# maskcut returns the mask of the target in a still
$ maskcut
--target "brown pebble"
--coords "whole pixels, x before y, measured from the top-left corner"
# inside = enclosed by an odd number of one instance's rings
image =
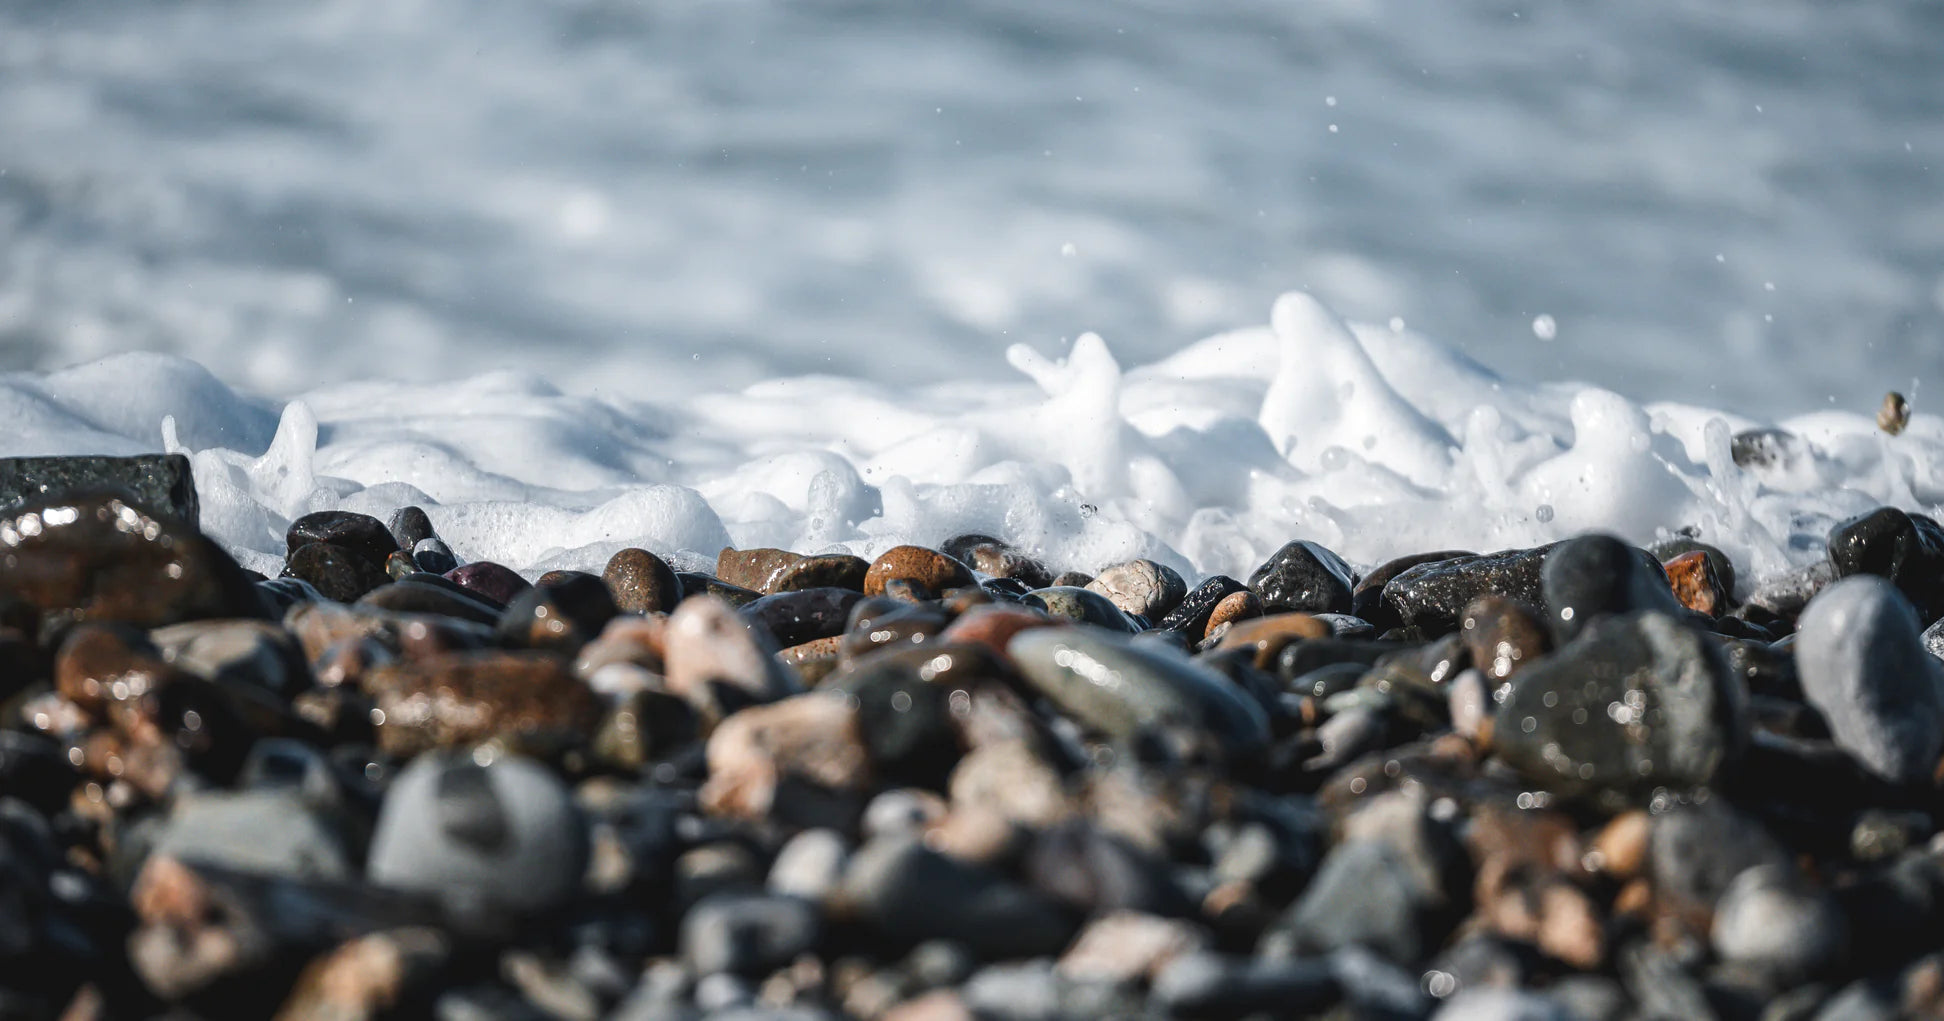
[[[1259,596],[1250,589],[1231,593],[1220,600],[1212,610],[1204,632],[1204,639],[1223,637],[1226,645],[1226,634],[1239,622],[1262,618],[1264,611],[1264,606]],[[1322,636],[1330,633],[1327,626],[1315,621],[1322,629]],[[1290,616],[1309,616],[1305,614],[1278,614],[1277,617]],[[1307,635],[1291,635],[1290,637],[1312,637]]]
[[[304,970],[276,1016],[276,1021],[301,1021],[324,1018],[334,1021],[367,1021],[388,1015],[405,997],[423,991],[443,969],[452,954],[448,939],[438,929],[408,928],[373,934],[346,942],[333,951],[312,961]]]
[[[1071,817],[1077,811],[1058,772],[1024,740],[1010,740],[978,746],[961,758],[951,775],[948,787],[954,805],[987,809],[1014,823],[1033,828],[1048,828]]]
[[[957,806],[925,832],[924,843],[931,850],[970,864],[997,867],[1016,859],[1028,842],[1027,834],[998,811],[987,807],[963,805]]]
[[[1472,662],[1492,687],[1514,675],[1519,669],[1543,656],[1552,647],[1549,635],[1538,615],[1518,601],[1496,594],[1486,594],[1475,599],[1461,612],[1459,634],[1470,654]]]
[[[1615,916],[1626,916],[1644,919],[1650,917],[1654,909],[1654,898],[1651,882],[1645,878],[1636,878],[1624,884],[1615,897],[1612,910]]]
[[[549,758],[588,742],[602,721],[603,705],[585,683],[572,675],[564,661],[545,653],[494,651],[460,653],[418,662],[404,662],[378,668],[366,676],[361,687],[373,699],[372,719],[381,751],[404,758],[436,748],[464,748],[490,741],[500,741],[508,750]]]
[[[969,568],[957,560],[935,550],[913,545],[901,545],[888,550],[871,563],[865,578],[863,590],[867,596],[882,594],[888,581],[895,579],[906,579],[916,582],[933,593],[974,584],[975,580]]]
[[[38,501],[0,515],[0,591],[39,615],[43,635],[54,635],[73,624],[88,621],[123,621],[145,629],[195,619],[265,616],[265,606],[248,575],[225,550],[191,526],[147,511],[117,496],[101,495]]]
[[[1043,564],[1013,547],[990,536],[968,535],[955,538],[944,544],[943,550],[979,572],[993,578],[1009,578],[1018,580],[1033,589],[1044,588],[1054,584],[1054,576]]]
[[[1900,393],[1892,391],[1886,394],[1877,414],[1877,424],[1882,431],[1892,436],[1899,435],[1907,426],[1910,416],[1910,409],[1906,398]]]
[[[1055,966],[1061,974],[1074,981],[1125,984],[1150,982],[1164,967],[1178,957],[1204,949],[1208,940],[1202,929],[1188,922],[1120,909],[1095,919],[1081,932]]]
[[[643,614],[672,611],[681,600],[682,592],[681,583],[671,566],[653,553],[644,549],[629,547],[616,552],[604,567],[602,578],[619,610],[628,614]]]
[[[1535,941],[1541,950],[1553,957],[1586,971],[1598,970],[1606,957],[1605,927],[1597,908],[1583,890],[1563,880],[1554,880],[1543,888],[1540,895],[1540,916]]]
[[[1231,620],[1220,636],[1219,649],[1253,649],[1256,667],[1270,670],[1283,649],[1294,642],[1329,637],[1333,632],[1328,624],[1306,613],[1288,612],[1264,616],[1254,616]],[[1245,608],[1260,608],[1260,602],[1251,591],[1244,590],[1224,598],[1211,618],[1209,631],[1212,635],[1221,619],[1224,606],[1239,600],[1245,603]]]
[[[761,588],[769,594],[815,588],[830,587],[862,592],[870,563],[862,558],[848,554],[825,554],[804,557],[774,570]]]
[[[1683,606],[1712,618],[1718,618],[1730,609],[1731,598],[1706,553],[1698,550],[1674,557],[1664,563],[1673,593]]]
[[[705,750],[710,773],[698,796],[702,808],[711,814],[753,820],[767,819],[775,807],[779,788],[787,779],[796,779],[826,790],[862,794],[870,783],[868,754],[859,734],[856,708],[845,697],[812,692],[744,709],[723,720],[709,737]]]
[[[1077,587],[1084,588],[1095,581],[1095,576],[1083,571],[1073,570],[1068,570],[1053,577],[1049,585],[1044,587]]]
[[[668,620],[667,615],[637,616],[622,614],[609,620],[597,638],[581,648],[574,662],[574,673],[585,681],[604,667],[621,663],[635,665],[654,672],[661,672],[664,663]]]
[[[1007,644],[1018,632],[1040,627],[1057,626],[1060,622],[1037,610],[1006,604],[993,604],[972,608],[957,618],[938,635],[939,641],[983,645],[999,655],[1004,656]]]
[[[1645,811],[1634,810],[1623,813],[1611,820],[1593,840],[1593,850],[1596,854],[1595,863],[1601,872],[1623,882],[1639,878],[1645,874],[1651,827],[1651,819]]]
[[[796,670],[804,685],[814,688],[838,670],[843,661],[841,656],[842,636],[829,636],[786,648],[777,654],[779,659]]]
[[[142,630],[120,624],[84,624],[71,631],[55,656],[54,673],[56,692],[90,715],[100,715],[111,701],[121,702],[159,690],[177,673]]]
[[[763,547],[739,550],[731,547],[719,551],[714,576],[725,582],[758,592],[767,592],[766,583],[776,571],[802,560],[802,555],[783,549]]]
[[[948,988],[932,991],[895,1005],[880,1015],[879,1021],[975,1021],[975,1016],[956,991]]]

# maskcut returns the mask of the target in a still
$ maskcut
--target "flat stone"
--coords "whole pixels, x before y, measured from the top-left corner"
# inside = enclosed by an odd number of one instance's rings
[[[691,572],[676,572],[681,586],[684,601],[703,596],[712,596],[735,607],[746,605],[762,596],[761,592],[727,582],[710,574]]]
[[[1160,619],[1176,607],[1187,594],[1187,586],[1179,574],[1169,567],[1152,560],[1140,559],[1111,566],[1101,571],[1085,588],[1106,597],[1124,612],[1140,616],[1151,621]]]
[[[434,615],[453,618],[491,627],[498,624],[505,612],[504,608],[436,574],[417,571],[370,590],[357,599],[357,604],[400,613]]]
[[[1333,633],[1328,625],[1307,613],[1289,612],[1235,621],[1222,635],[1217,648],[1249,650],[1258,669],[1271,669],[1284,648],[1291,643],[1328,637]]]
[[[1031,687],[1088,726],[1114,738],[1127,739],[1146,731],[1170,732],[1191,746],[1226,757],[1245,757],[1259,752],[1268,740],[1268,720],[1259,706],[1224,676],[1184,658],[1150,649],[1104,631],[1078,628],[1028,630],[1015,635],[1009,646],[1010,655]]]
[[[1543,564],[1553,545],[1536,548],[1448,558],[1426,562],[1402,571],[1384,586],[1381,598],[1383,610],[1403,625],[1415,625],[1432,637],[1456,629],[1464,608],[1480,595],[1497,594],[1536,607],[1545,605],[1542,583]],[[1359,613],[1367,619],[1378,620],[1368,613]]]
[[[1746,693],[1711,639],[1660,613],[1645,612],[1595,618],[1575,641],[1518,673],[1495,717],[1493,740],[1499,756],[1531,781],[1557,793],[1613,800],[1616,808],[1659,787],[1682,789],[1707,785],[1747,742]]]
[[[601,577],[621,613],[640,614],[672,611],[681,601],[682,589],[675,571],[662,558],[647,550],[631,547],[619,551],[612,556],[605,566]]]
[[[199,522],[198,496],[189,459],[182,454],[149,454],[130,457],[86,456],[0,457],[0,515],[9,515],[33,505],[61,502],[74,497],[111,492],[122,494],[132,503],[194,528]]]
[[[984,535],[966,534],[950,539],[940,547],[943,552],[989,577],[1019,580],[1030,589],[1048,587],[1056,583],[1053,574],[1040,562],[996,538]]]
[[[167,662],[182,670],[211,681],[252,684],[289,697],[310,684],[309,669],[301,650],[287,631],[275,624],[259,620],[212,620],[181,623],[154,630],[149,636]]]
[[[1846,578],[1825,589],[1809,604],[1800,621],[1794,651],[1805,698],[1826,718],[1837,743],[1875,774],[1894,783],[1922,783],[1932,778],[1944,753],[1944,665],[1926,651],[1910,604],[1888,580],[1865,574]]]
[[[1355,582],[1354,572],[1338,555],[1319,544],[1306,540],[1297,540],[1286,544],[1270,556],[1250,577],[1247,586],[1262,598],[1265,612],[1352,613],[1352,588]]]

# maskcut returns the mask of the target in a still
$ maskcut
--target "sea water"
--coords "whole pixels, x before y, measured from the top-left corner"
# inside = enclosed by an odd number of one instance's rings
[[[707,569],[725,544],[875,554],[902,541],[935,544],[965,531],[998,535],[1063,570],[1150,556],[1191,575],[1244,575],[1288,539],[1313,538],[1364,567],[1400,554],[1446,548],[1510,549],[1597,529],[1643,544],[1680,533],[1720,545],[1750,579],[1771,576],[1820,557],[1831,524],[1884,503],[1933,512],[1944,497],[1944,418],[1920,412],[1894,437],[1863,413],[1827,410],[1781,419],[1767,458],[1736,463],[1733,436],[1763,423],[1687,404],[1645,402],[1587,384],[1521,384],[1411,329],[1350,324],[1308,293],[1279,297],[1264,324],[1215,335],[1148,364],[1124,366],[1104,339],[1085,334],[1058,360],[1017,344],[1006,353],[1015,381],[912,386],[838,375],[783,377],[741,388],[653,399],[566,392],[527,372],[495,371],[452,382],[331,384],[282,402],[235,391],[195,362],[171,355],[125,354],[64,371],[0,375],[0,455],[175,450],[191,457],[202,500],[202,525],[252,568],[275,574],[291,519],[335,507],[383,516],[404,503],[419,503],[461,559],[494,559],[531,575],[553,568],[598,569],[617,548],[642,545],[686,568]]]
[[[814,372],[888,383],[1007,380],[1010,344],[1065,358],[1082,332],[1099,332],[1126,365],[1151,363],[1209,334],[1257,323],[1281,291],[1307,289],[1350,318],[1430,334],[1524,380],[1587,380],[1640,399],[1677,400],[1772,418],[1830,406],[1861,411],[1895,388],[1924,408],[1944,354],[1944,8],[1933,0],[1585,3],[1556,0],[953,0],[310,0],[288,3],[13,0],[0,4],[0,370],[61,369],[124,350],[186,354],[232,386],[280,398],[365,379],[457,380],[511,367],[578,394],[649,401]]]

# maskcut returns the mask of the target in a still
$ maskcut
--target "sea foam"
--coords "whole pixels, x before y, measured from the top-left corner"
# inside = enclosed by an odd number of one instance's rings
[[[1278,300],[1267,325],[1213,336],[1151,364],[1124,369],[1101,337],[1086,334],[1058,361],[1016,345],[1007,357],[1025,379],[1008,384],[950,382],[915,388],[826,375],[772,380],[735,392],[585,396],[564,393],[532,375],[497,371],[452,384],[373,382],[323,387],[279,406],[229,388],[196,363],[172,356],[120,355],[67,371],[0,376],[0,455],[170,450],[190,455],[201,492],[203,527],[257,571],[278,571],[288,522],[307,512],[336,507],[381,515],[417,502],[462,559],[494,559],[529,574],[555,568],[597,569],[616,548],[643,545],[686,567],[706,567],[724,544],[874,554],[901,542],[935,544],[963,531],[996,534],[1060,568],[1094,569],[1120,559],[1149,556],[1193,575],[1246,573],[1288,539],[1311,538],[1366,566],[1403,553],[1440,548],[1508,549],[1598,529],[1644,544],[1682,532],[1719,545],[1755,580],[1819,557],[1831,524],[1882,503],[1931,512],[1944,500],[1944,420],[1920,413],[1894,438],[1861,413],[1823,411],[1783,420],[1763,463],[1736,464],[1732,437],[1763,424],[1688,405],[1637,402],[1592,385],[1517,383],[1416,332],[1347,323],[1306,293]]]

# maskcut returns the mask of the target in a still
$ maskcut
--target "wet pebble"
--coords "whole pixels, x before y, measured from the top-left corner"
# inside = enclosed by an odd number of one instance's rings
[[[1169,567],[1152,560],[1140,559],[1110,566],[1102,570],[1086,588],[1107,598],[1122,611],[1151,620],[1159,620],[1178,605],[1187,593],[1187,586],[1179,574]]]
[[[647,550],[631,547],[616,552],[603,568],[602,577],[618,610],[623,613],[642,614],[672,611],[681,602],[682,588],[675,572],[662,558]]]
[[[1060,586],[1035,590],[1025,597],[1025,603],[1050,615],[1105,629],[1131,634],[1136,628],[1123,611],[1104,595],[1086,588],[1067,586]]]
[[[948,589],[972,586],[975,580],[969,569],[957,560],[941,552],[918,546],[902,545],[890,549],[871,562],[864,579],[863,590],[867,596],[884,593],[887,582],[897,579],[913,581],[933,593],[942,593]]]
[[[1805,697],[1824,715],[1837,742],[1879,777],[1899,784],[1929,781],[1944,753],[1944,667],[1922,644],[1918,621],[1905,597],[1885,579],[1868,576],[1845,578],[1817,595],[1803,614],[1794,650]]]
[[[1269,557],[1250,577],[1247,586],[1261,597],[1265,612],[1352,613],[1352,588],[1355,582],[1354,573],[1338,555],[1319,544],[1306,540],[1297,540],[1286,544]]]

